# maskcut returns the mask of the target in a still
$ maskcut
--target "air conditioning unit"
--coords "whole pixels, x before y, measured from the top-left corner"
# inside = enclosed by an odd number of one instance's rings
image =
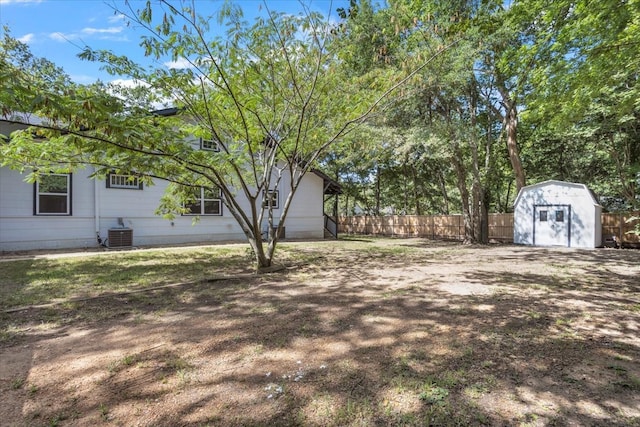
[[[266,241],[268,238],[268,229],[267,228],[263,229],[262,234],[263,241]],[[280,234],[278,235],[278,239],[285,239],[285,231],[286,227],[282,227]],[[272,228],[272,232],[274,235],[277,231],[277,226],[273,226]]]
[[[285,231],[286,227],[283,226],[281,229],[279,236],[278,234],[278,239],[285,239]],[[275,234],[277,231],[277,226],[273,226],[272,229],[273,234]]]
[[[114,228],[108,230],[108,246],[111,248],[132,247],[133,243],[133,230],[129,228]]]

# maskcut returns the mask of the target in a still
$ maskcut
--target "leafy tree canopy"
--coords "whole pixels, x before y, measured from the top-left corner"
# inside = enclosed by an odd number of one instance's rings
[[[149,0],[142,9],[134,10],[132,2],[124,12],[131,22],[145,29],[141,45],[149,57],[187,60],[189,67],[180,69],[147,69],[109,51],[84,50],[81,58],[101,62],[109,73],[129,76],[139,83],[137,88],[114,87],[99,82],[89,86],[75,85],[57,68],[31,56],[25,46],[6,35],[0,49],[4,115],[27,111],[43,121],[24,131],[13,132],[10,143],[2,146],[2,165],[30,171],[32,180],[41,172],[61,172],[88,165],[96,168],[95,176],[101,176],[112,170],[138,173],[149,185],[155,177],[173,182],[158,211],[169,216],[182,211],[182,201],[191,196],[193,187],[219,188],[223,195],[223,202],[242,228],[255,253],[258,267],[270,267],[279,233],[270,234],[265,248],[262,237],[263,223],[284,225],[291,201],[303,176],[316,165],[320,155],[366,119],[391,91],[407,78],[406,74],[378,71],[354,77],[345,68],[340,56],[339,31],[321,15],[307,10],[296,16],[268,10],[252,23],[245,21],[240,7],[227,2],[214,19],[195,10],[204,4],[195,2],[176,3],[163,0],[154,7]],[[267,190],[277,190],[286,195],[279,218],[273,218],[273,210],[266,201]],[[220,152],[197,150],[191,142],[194,138],[212,139],[220,143]],[[153,103],[167,99],[176,109],[173,115],[151,113]],[[225,36],[211,36],[211,23],[227,27]],[[285,174],[291,176],[290,186],[280,189]]]

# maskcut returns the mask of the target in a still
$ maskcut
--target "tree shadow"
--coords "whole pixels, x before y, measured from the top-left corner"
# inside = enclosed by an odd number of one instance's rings
[[[50,420],[63,413],[72,423],[133,421],[145,425],[496,425],[538,424],[549,425],[628,425],[639,422],[640,348],[637,341],[638,309],[637,259],[623,251],[528,250],[515,247],[495,253],[486,250],[461,257],[448,253],[445,261],[432,260],[435,253],[387,254],[345,265],[340,263],[342,254],[322,255],[333,270],[311,265],[282,274],[156,290],[146,293],[80,302],[55,309],[57,318],[67,319],[54,340],[49,333],[32,333],[19,343],[50,348],[44,362],[40,351],[31,354],[39,401],[22,402],[25,420]],[[13,321],[36,324],[52,315],[43,308],[17,314]],[[541,268],[517,272],[502,267],[511,263],[534,264]],[[424,276],[401,275],[410,267],[423,270]],[[58,369],[61,375],[37,376],[48,369]],[[454,292],[465,283],[474,293]],[[460,268],[452,272],[442,271],[449,264]]]

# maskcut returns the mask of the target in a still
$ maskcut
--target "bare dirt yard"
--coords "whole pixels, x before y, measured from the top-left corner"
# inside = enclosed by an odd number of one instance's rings
[[[0,424],[4,426],[397,426],[460,425],[525,426],[640,426],[640,251],[606,249],[584,250],[506,246],[473,247],[425,240],[355,239],[331,242],[283,243],[280,260],[288,267],[284,272],[258,276],[233,270],[228,279],[194,282],[129,294],[123,293],[0,314]]]

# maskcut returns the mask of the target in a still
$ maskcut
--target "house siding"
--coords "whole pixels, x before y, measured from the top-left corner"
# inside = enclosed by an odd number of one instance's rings
[[[133,245],[156,245],[245,240],[245,236],[235,219],[223,205],[221,216],[201,215],[197,221],[195,216],[177,216],[171,220],[163,218],[155,213],[168,182],[156,179],[154,185],[144,185],[142,190],[134,189],[107,188],[106,181],[90,179],[92,169],[88,167],[72,173],[71,215],[34,215],[34,184],[25,182],[25,175],[7,168],[0,168],[0,251],[15,251],[41,249],[87,248],[98,246],[97,234],[104,241],[108,236],[109,229],[123,227],[133,229]],[[285,226],[285,238],[315,239],[324,237],[324,179],[309,172],[301,182],[290,207]],[[276,225],[290,185],[290,177],[284,174],[279,185],[280,196],[279,209],[274,210],[274,221]],[[23,127],[0,120],[0,134],[8,135],[13,131]],[[239,202],[243,209],[249,210],[249,201],[239,196]],[[188,142],[199,146],[199,140],[194,138]],[[267,229],[266,217],[263,224],[263,230]]]
[[[72,193],[71,197],[72,215],[34,215],[34,184],[25,182],[23,175],[5,168],[0,168],[0,251],[12,250],[49,249],[90,247],[95,246],[94,215],[94,209],[91,203],[93,192],[93,185],[88,178],[88,173],[85,169],[72,174]]]
[[[72,174],[72,216],[36,216],[33,211],[34,195],[33,185],[24,181],[26,175],[4,168],[0,168],[0,251],[15,251],[41,249],[89,248],[98,246],[97,232],[103,240],[108,238],[109,229],[121,227],[120,218],[125,227],[133,229],[133,245],[156,245],[245,240],[245,236],[237,222],[223,205],[222,216],[196,216],[184,215],[170,220],[154,214],[168,183],[157,179],[154,185],[145,185],[142,190],[107,188],[105,180],[96,181],[88,177],[93,171],[89,168],[80,170]],[[324,237],[323,200],[323,179],[313,174],[307,174],[301,183],[292,203],[285,224],[286,231],[285,238],[302,239],[319,239]],[[280,185],[280,207],[282,207],[290,179],[286,175]],[[275,209],[274,216],[279,217],[282,209]],[[242,204],[246,208],[250,204],[245,200]],[[263,229],[267,229],[265,220]]]

